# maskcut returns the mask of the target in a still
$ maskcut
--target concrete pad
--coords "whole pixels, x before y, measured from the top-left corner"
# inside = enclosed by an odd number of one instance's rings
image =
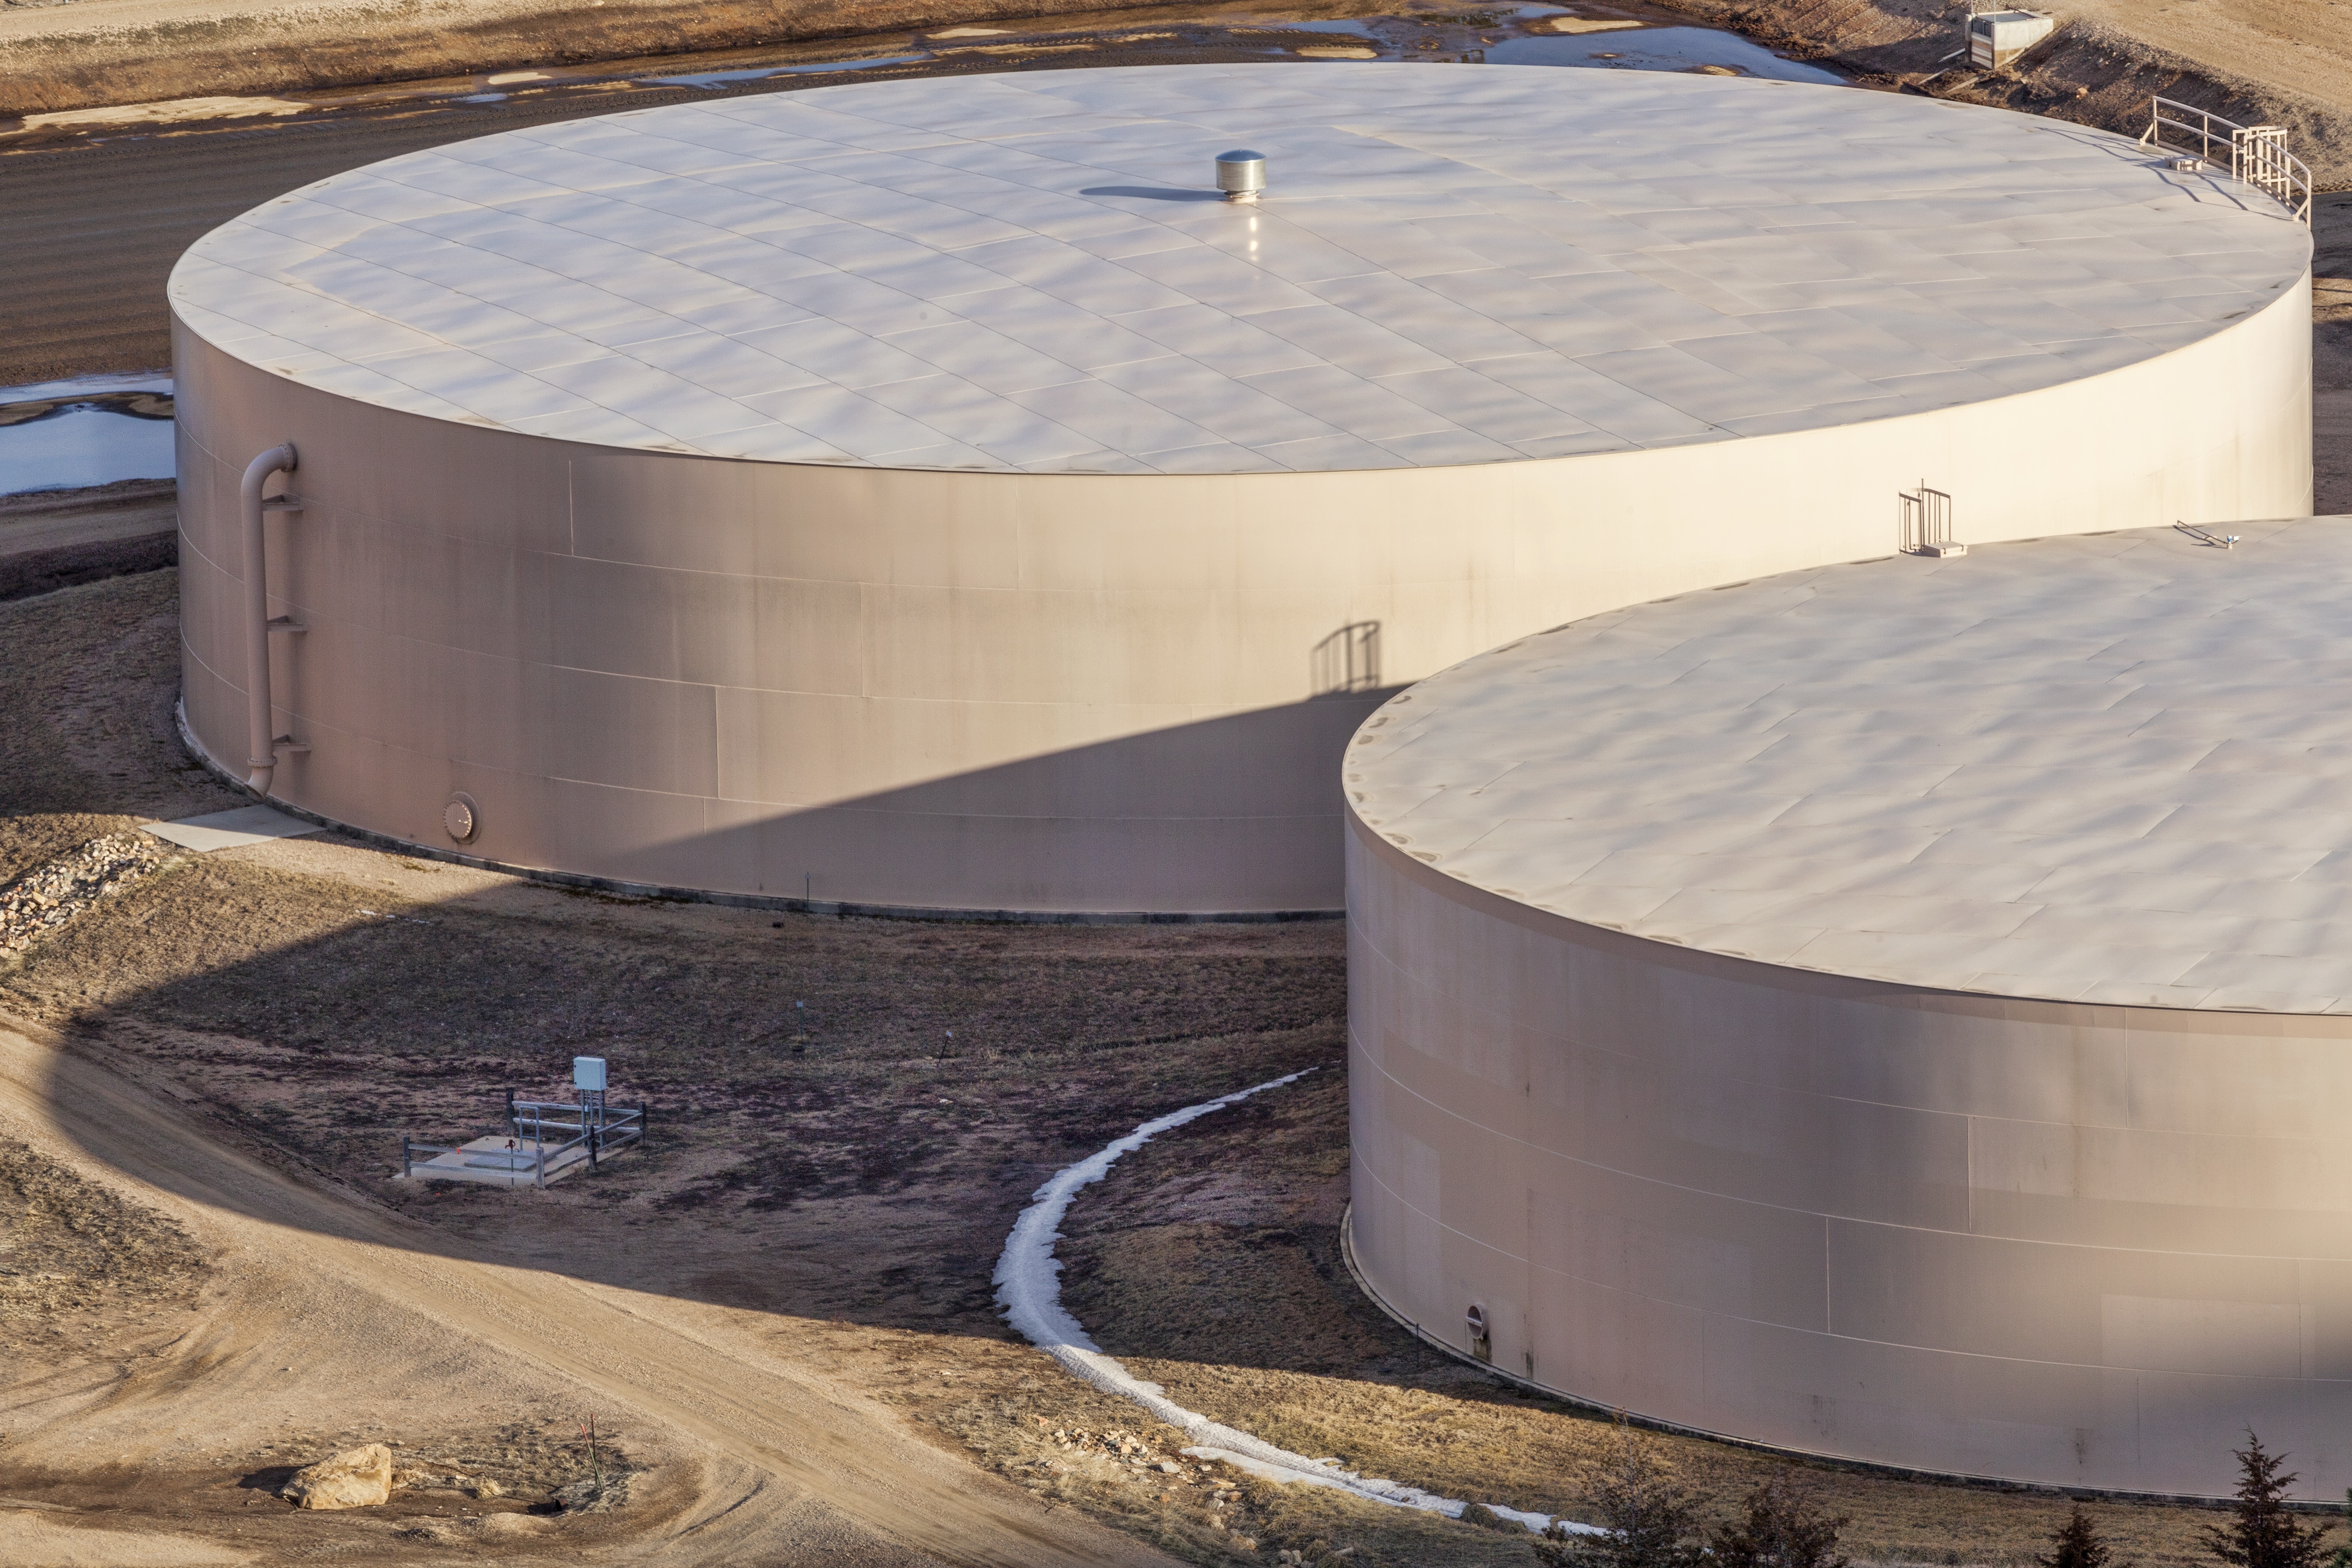
[[[412,1162],[407,1173],[410,1179],[464,1182],[511,1187],[535,1185],[539,1179],[540,1144],[530,1139],[514,1140],[502,1133],[471,1139],[458,1149]],[[544,1177],[551,1182],[589,1164],[586,1147],[577,1144],[549,1147]]]
[[[173,822],[146,825],[142,830],[201,854],[322,832],[320,827],[259,804]]]

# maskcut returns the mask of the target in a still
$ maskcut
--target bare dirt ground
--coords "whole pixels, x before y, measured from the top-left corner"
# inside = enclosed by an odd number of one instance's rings
[[[2063,19],[2058,34],[2010,69],[1980,73],[1955,58],[1969,0],[1668,0],[1678,9],[1748,34],[1792,56],[1840,66],[1862,79],[1969,101],[1996,104],[2137,134],[2147,127],[2149,97],[2159,93],[2247,123],[2283,124],[2323,189],[2352,184],[2352,9],[2330,0],[2200,0],[2193,4],[2151,4],[2147,0],[2085,0],[2048,7]]]
[[[0,496],[0,601],[20,598],[112,576],[156,570],[176,563],[175,484],[167,480],[128,480],[79,490]]]
[[[2315,201],[2314,368],[2315,511],[2325,516],[2352,512],[2352,194],[2337,193]]]
[[[291,5],[283,0],[75,0],[71,5],[0,8],[0,115],[223,94],[268,94],[312,88],[866,36],[1016,17],[1056,16],[1099,9],[1099,0],[1024,0],[1015,8],[996,0],[794,0],[782,5],[743,0],[656,0],[605,8],[601,0],[336,0]]]
[[[1149,1146],[1080,1201],[1070,1227],[1070,1301],[1104,1343],[1192,1406],[1280,1443],[1457,1495],[1573,1513],[1600,1426],[1423,1349],[1354,1291],[1336,1255],[1346,1155],[1339,927],[937,927],[612,899],[373,851],[325,835],[176,860],[93,907],[0,974],[0,1531],[40,1543],[37,1562],[511,1561],[840,1563],[1266,1562],[1284,1547],[1365,1564],[1532,1563],[1528,1538],[1233,1477],[1145,1468],[1180,1439],[1007,1337],[988,1279],[1012,1217],[1045,1174],[1155,1114],[1303,1066],[1306,1082]],[[100,834],[238,801],[181,752],[169,723],[176,657],[172,576],[152,572],[1,605],[0,752],[0,885]],[[393,1182],[399,1136],[488,1131],[505,1090],[557,1091],[574,1052],[607,1055],[619,1094],[654,1108],[649,1146],[541,1194]],[[2055,1513],[2047,1498],[1832,1474],[1870,1562],[2021,1563]],[[296,1513],[269,1491],[300,1463],[373,1439],[443,1479],[377,1510]],[[581,1475],[586,1415],[616,1436],[631,1479],[626,1505],[600,1514],[551,1511],[552,1493]],[[2146,1563],[2188,1561],[2181,1510],[2111,1506],[2103,1517]],[[1685,1442],[1676,1461],[1719,1499],[1762,1473],[1752,1454]],[[475,1499],[449,1477],[494,1479],[507,1495]]]

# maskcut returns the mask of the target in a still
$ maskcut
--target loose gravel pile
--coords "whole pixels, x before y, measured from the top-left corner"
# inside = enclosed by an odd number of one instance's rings
[[[0,892],[0,953],[16,953],[53,932],[100,899],[117,892],[162,866],[168,853],[152,839],[136,832],[111,835],[90,841],[73,853],[26,874]]]

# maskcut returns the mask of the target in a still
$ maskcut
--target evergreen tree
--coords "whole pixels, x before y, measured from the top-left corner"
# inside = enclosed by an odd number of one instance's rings
[[[1848,1568],[1849,1559],[1836,1550],[1843,1529],[1851,1522],[1849,1517],[1826,1514],[1810,1480],[1793,1468],[1784,1467],[1746,1498],[1746,1521],[1716,1528],[1709,1542],[1711,1563],[1725,1568]]]
[[[2074,1507],[2070,1518],[2053,1535],[2052,1554],[2034,1558],[2040,1568],[2109,1568],[2113,1552],[2078,1501]]]
[[[1599,1534],[1572,1533],[1556,1522],[1536,1542],[1536,1552],[1547,1568],[1699,1568],[1704,1554],[1695,1540],[1698,1533],[1696,1501],[1648,1443],[1628,1428],[1621,1427],[1617,1450],[1603,1466],[1585,1499],[1603,1527]]]
[[[2235,1568],[2322,1568],[2328,1559],[2321,1544],[2325,1524],[2300,1524],[2285,1504],[2286,1492],[2299,1475],[2281,1470],[2286,1456],[2273,1456],[2264,1451],[2256,1435],[2249,1428],[2247,1448],[2233,1451],[2242,1469],[2229,1525],[2205,1527],[2206,1548],[2216,1559]]]

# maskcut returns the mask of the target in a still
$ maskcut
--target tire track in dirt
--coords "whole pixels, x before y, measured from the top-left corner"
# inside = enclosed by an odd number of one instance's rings
[[[423,1227],[303,1184],[213,1139],[189,1117],[92,1060],[61,1051],[38,1030],[0,1020],[0,1114],[96,1158],[134,1200],[177,1215],[236,1268],[304,1281],[311,1289],[425,1318],[448,1336],[451,1352],[514,1360],[567,1381],[689,1439],[743,1476],[737,1493],[656,1547],[662,1562],[738,1561],[750,1549],[762,1560],[1027,1565],[1167,1563],[1159,1553],[1065,1510],[1045,1512],[1031,1500],[916,1440],[857,1394],[791,1371],[700,1331],[671,1300],[462,1256]],[[301,1339],[304,1322],[268,1321],[255,1292],[241,1300],[232,1337],[240,1346]],[[220,1354],[220,1334],[190,1333],[183,1357]]]

